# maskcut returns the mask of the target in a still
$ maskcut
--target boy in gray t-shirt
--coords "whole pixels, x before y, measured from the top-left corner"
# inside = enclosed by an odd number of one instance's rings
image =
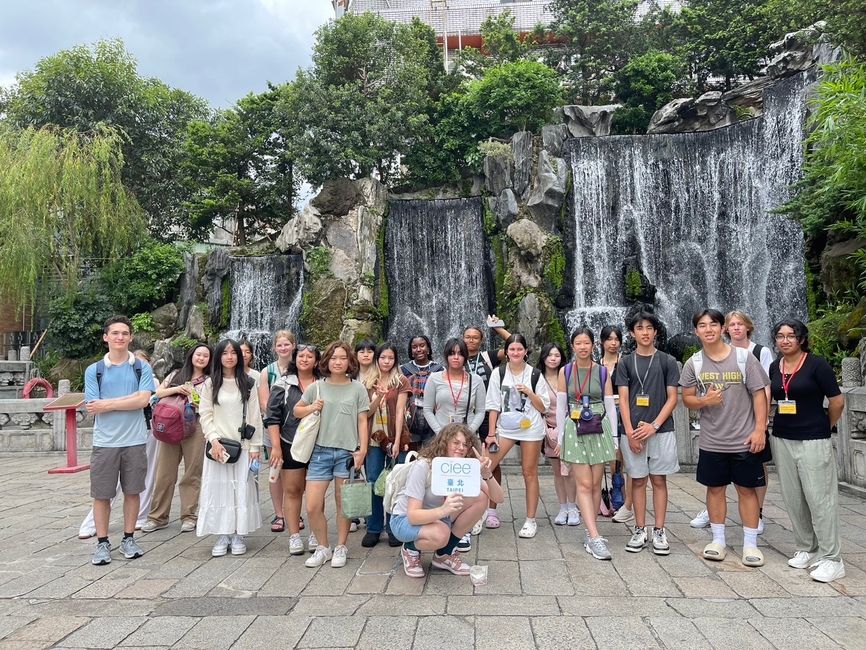
[[[726,489],[731,482],[736,486],[744,536],[742,562],[749,567],[763,566],[764,558],[757,546],[759,508],[756,488],[765,485],[761,454],[766,442],[767,403],[764,388],[770,381],[757,359],[745,349],[731,347],[721,340],[725,317],[717,310],[707,309],[693,316],[695,331],[702,344],[702,350],[686,362],[679,381],[685,407],[701,411],[701,428],[699,442],[699,456],[696,479],[707,488],[707,506],[714,540],[704,548],[703,555],[706,559],[720,561],[726,556],[725,521],[727,512]]]

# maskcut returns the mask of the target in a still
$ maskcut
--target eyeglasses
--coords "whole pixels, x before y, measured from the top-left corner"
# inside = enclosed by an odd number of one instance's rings
[[[795,341],[800,340],[798,336],[794,334],[776,334],[775,337],[775,341],[781,342],[784,341]]]
[[[458,448],[469,448],[469,443],[455,440],[452,440],[450,444]]]

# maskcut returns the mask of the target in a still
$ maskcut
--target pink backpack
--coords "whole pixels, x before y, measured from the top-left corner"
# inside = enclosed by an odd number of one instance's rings
[[[152,431],[155,438],[160,441],[169,444],[180,444],[184,438],[192,434],[195,426],[195,418],[190,422],[186,421],[184,415],[187,402],[187,397],[183,395],[171,395],[160,399],[153,408],[152,423]]]

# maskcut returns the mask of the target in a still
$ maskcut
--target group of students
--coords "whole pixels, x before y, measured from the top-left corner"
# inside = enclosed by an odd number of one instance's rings
[[[679,471],[673,416],[681,386],[684,405],[701,413],[697,480],[707,488],[707,511],[692,521],[695,526],[711,525],[713,540],[702,552],[707,560],[725,559],[726,487],[735,484],[743,529],[742,563],[760,567],[764,558],[757,546],[766,481],[767,444],[772,447],[784,500],[792,520],[796,551],[789,565],[809,569],[814,580],[829,581],[845,576],[839,548],[836,472],[829,431],[841,415],[842,398],[830,365],[809,352],[807,327],[795,319],[783,319],[772,331],[779,357],[749,341],[754,327],[747,314],[706,309],[692,320],[702,347],[680,370],[675,359],[654,346],[661,325],[655,313],[639,311],[626,324],[637,349],[622,357],[623,334],[615,325],[601,330],[601,358],[595,362],[595,334],[582,326],[570,335],[571,356],[553,342],[542,347],[535,368],[528,363],[529,346],[522,335],[509,333],[494,316],[487,323],[505,343],[497,354],[483,351],[484,329],[472,325],[443,345],[442,364],[435,361],[429,337],[412,336],[407,349],[410,360],[402,365],[394,344],[333,342],[324,349],[298,343],[290,331],[274,333],[275,361],[259,372],[248,367],[254,355],[248,343],[224,339],[214,350],[202,343],[191,349],[182,368],[168,376],[156,390],[157,397],[197,394],[196,433],[177,446],[158,442],[149,515],[141,527],[146,533],[166,526],[180,458],[186,469],[181,484],[181,530],[217,536],[213,556],[246,552],[244,536],[262,524],[254,473],[261,453],[272,471],[269,483],[275,514],[270,529],[289,532],[289,554],[309,554],[305,566],[346,566],[348,534],[357,524],[341,516],[341,487],[353,468],[365,468],[367,481],[374,483],[386,465],[403,462],[410,451],[419,452],[389,514],[376,495],[361,545],[372,548],[386,532],[390,546],[400,546],[404,570],[411,577],[425,576],[419,553],[433,550],[433,566],[462,576],[470,573],[459,553],[471,549],[473,534],[502,525],[495,506],[503,501],[499,467],[505,456],[519,444],[527,515],[517,535],[534,538],[539,495],[538,460],[541,453],[550,460],[559,507],[555,525],[584,525],[584,549],[595,558],[608,561],[612,555],[597,523],[606,466],[622,462],[628,477],[625,502],[612,520],[635,525],[625,550],[638,553],[649,545],[658,556],[671,553],[665,530],[667,476]],[[111,561],[106,529],[110,479],[124,491],[124,541],[126,558],[142,554],[132,535],[139,504],[128,498],[141,481],[123,481],[130,468],[115,461],[93,494],[98,541],[94,564]],[[437,456],[478,457],[482,470],[482,493],[477,497],[435,496],[430,489],[430,460]],[[308,462],[295,461],[290,450],[301,419],[315,412],[320,414],[318,437]],[[94,455],[106,409],[90,368],[86,374],[88,410],[96,415]],[[336,544],[331,548],[324,499],[332,483],[337,516]],[[242,443],[238,463],[220,463],[223,438]],[[121,407],[128,414],[141,400],[151,369],[127,391],[139,397]],[[653,528],[647,527],[646,484],[653,485]],[[106,325],[107,358],[124,356],[112,348],[111,324]],[[310,531],[306,544],[301,540],[303,499]],[[768,407],[773,399],[779,404],[768,439]]]

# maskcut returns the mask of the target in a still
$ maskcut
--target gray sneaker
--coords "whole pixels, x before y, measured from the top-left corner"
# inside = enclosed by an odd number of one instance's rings
[[[595,558],[601,560],[611,560],[612,558],[607,546],[607,540],[600,536],[593,538],[587,536],[584,543],[585,550]]]
[[[667,540],[665,529],[661,528],[662,529],[654,529],[652,536],[652,547],[654,554],[661,555],[670,555],[670,547]]]
[[[98,542],[92,556],[91,560],[93,565],[108,565],[111,561],[111,547],[109,542]]]
[[[636,553],[642,551],[645,547],[647,543],[647,531],[645,527],[641,527],[635,526],[631,539],[627,542],[626,549],[627,552]]]
[[[142,556],[144,552],[132,537],[127,537],[122,540],[120,547],[121,551],[126,559],[134,559]]]

